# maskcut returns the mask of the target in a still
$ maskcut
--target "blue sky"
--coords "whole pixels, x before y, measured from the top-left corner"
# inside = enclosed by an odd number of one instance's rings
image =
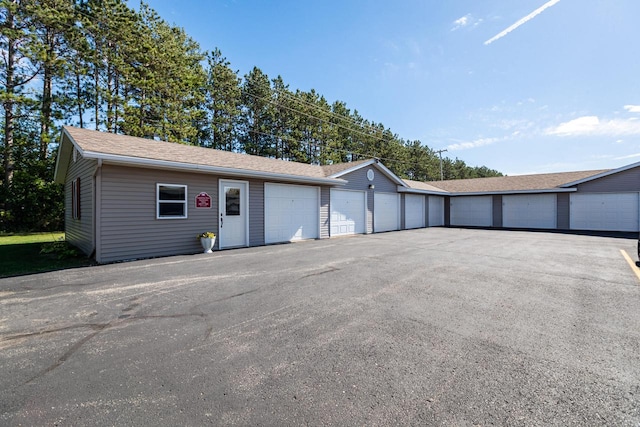
[[[181,27],[207,51],[217,46],[242,76],[256,65],[271,78],[281,75],[292,90],[316,90],[330,102],[340,100],[369,120],[381,123],[404,139],[418,139],[433,149],[447,149],[449,158],[459,157],[470,165],[485,165],[511,175],[518,174],[613,168],[640,161],[640,0],[423,0],[373,1],[345,0],[301,1],[149,0],[149,4],[167,21]]]

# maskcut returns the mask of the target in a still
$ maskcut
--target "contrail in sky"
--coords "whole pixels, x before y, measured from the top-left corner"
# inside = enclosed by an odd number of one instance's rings
[[[548,8],[558,3],[561,0],[551,0],[546,3],[528,15],[522,18],[498,34],[488,40],[484,42],[484,45],[488,45],[497,40],[503,37],[520,26],[532,19],[541,13]]]

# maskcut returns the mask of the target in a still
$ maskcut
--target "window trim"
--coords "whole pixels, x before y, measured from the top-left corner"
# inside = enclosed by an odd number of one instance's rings
[[[77,220],[81,220],[81,180],[79,176],[71,182],[71,207],[72,219]]]
[[[161,220],[184,219],[188,219],[188,186],[183,184],[156,183],[156,219]],[[184,188],[184,200],[168,200],[164,201],[160,200],[160,186],[165,187]],[[182,203],[184,207],[184,215],[180,216],[160,216],[160,205],[163,203]]]

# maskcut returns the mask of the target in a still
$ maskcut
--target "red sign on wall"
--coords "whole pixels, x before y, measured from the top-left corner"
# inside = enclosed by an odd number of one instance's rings
[[[208,209],[212,207],[212,200],[210,196],[205,192],[200,192],[195,198],[195,207],[197,208]]]

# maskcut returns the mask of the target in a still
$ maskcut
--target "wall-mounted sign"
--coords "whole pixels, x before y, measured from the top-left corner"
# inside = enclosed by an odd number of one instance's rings
[[[200,209],[210,209],[212,206],[212,200],[210,196],[205,192],[200,192],[195,198],[195,208]]]

